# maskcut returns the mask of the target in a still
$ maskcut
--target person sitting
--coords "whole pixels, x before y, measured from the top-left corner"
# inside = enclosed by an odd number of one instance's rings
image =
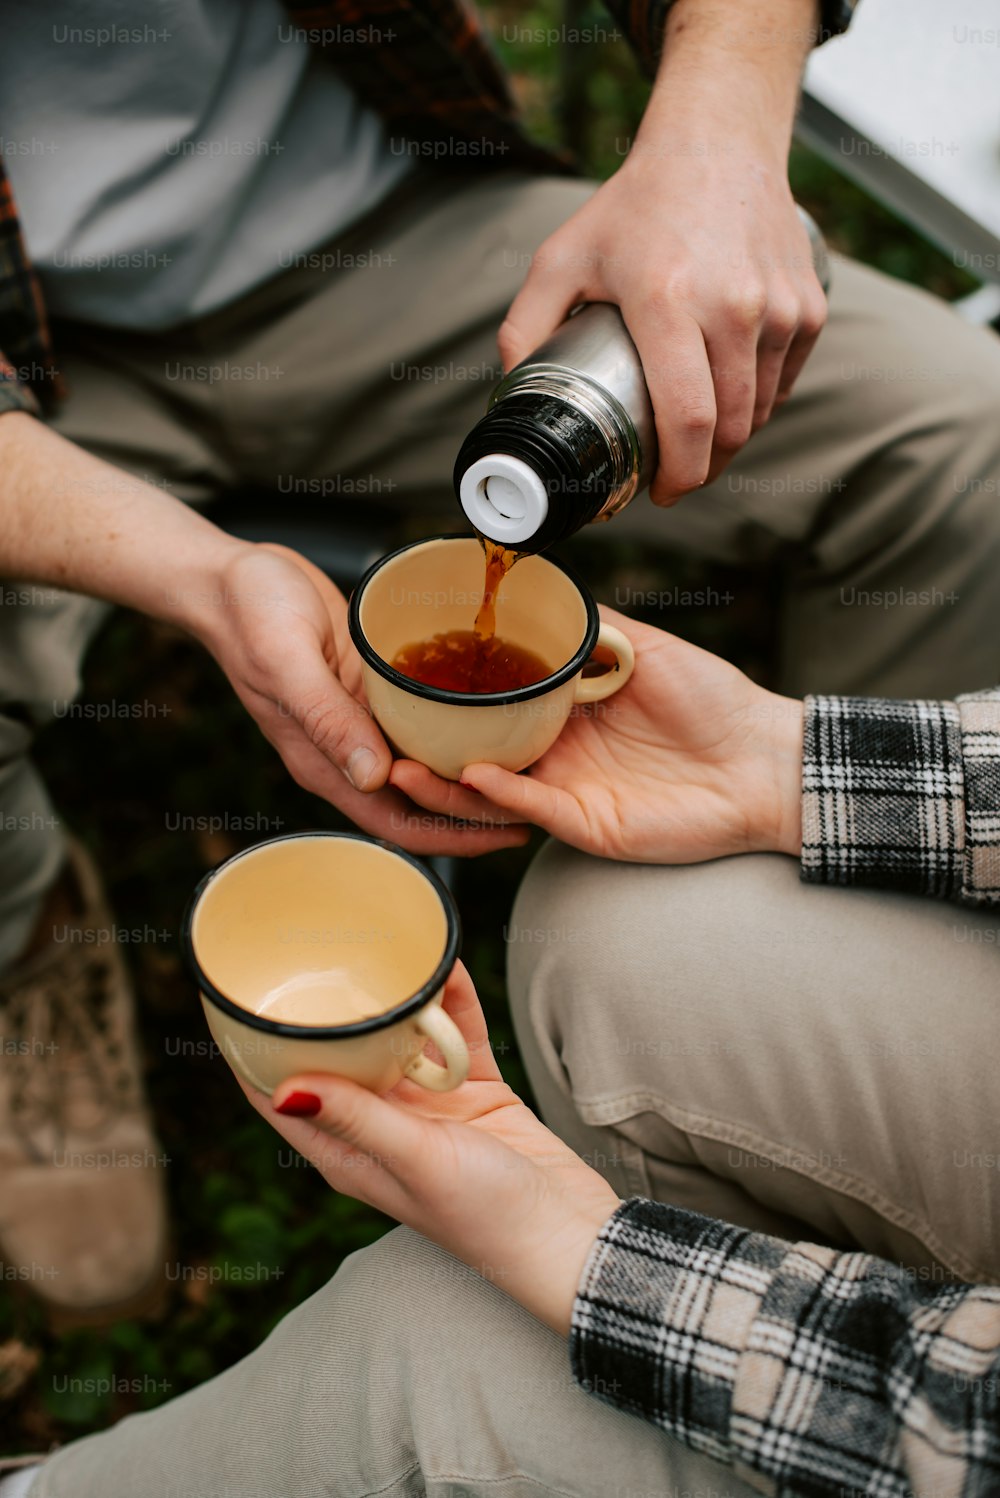
[[[577,713],[556,745],[524,776],[479,764],[451,787],[413,763],[395,763],[391,777],[413,797],[463,815],[527,817],[556,833],[527,874],[511,918],[510,989],[519,1034],[547,1127],[501,1079],[473,985],[459,966],[444,998],[473,1056],[469,1080],[450,1094],[431,1094],[405,1081],[383,1098],[323,1073],[291,1078],[270,1098],[247,1089],[251,1102],[335,1189],[359,1197],[405,1225],[345,1262],[324,1289],[284,1319],[256,1352],[197,1390],[68,1447],[22,1477],[31,1498],[362,1495],[703,1494],[984,1494],[1000,1487],[1000,1270],[992,1132],[1000,907],[1000,687],[942,702],[774,695],[695,646],[605,611],[633,640],[638,666],[605,714]]]

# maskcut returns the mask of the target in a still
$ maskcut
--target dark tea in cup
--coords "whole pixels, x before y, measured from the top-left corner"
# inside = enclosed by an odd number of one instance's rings
[[[553,668],[532,651],[509,642],[494,634],[484,639],[473,630],[454,629],[406,646],[398,651],[391,663],[396,670],[411,679],[433,687],[470,694],[506,692],[536,683],[552,674]]]

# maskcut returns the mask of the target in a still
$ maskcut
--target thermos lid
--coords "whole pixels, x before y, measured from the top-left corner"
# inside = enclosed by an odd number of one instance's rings
[[[530,540],[540,529],[549,514],[549,499],[545,484],[537,472],[520,458],[504,453],[491,453],[472,462],[462,475],[459,484],[459,497],[462,508],[476,530],[496,541],[511,545]]]

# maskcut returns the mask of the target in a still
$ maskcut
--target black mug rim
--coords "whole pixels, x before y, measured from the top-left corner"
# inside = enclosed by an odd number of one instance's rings
[[[577,675],[592,654],[599,634],[600,618],[593,596],[574,570],[563,561],[547,554],[541,559],[563,573],[579,594],[584,605],[587,623],[581,644],[565,664],[538,682],[503,692],[483,693],[466,693],[425,684],[403,674],[382,658],[367,639],[360,621],[360,600],[365,589],[374,577],[386,564],[414,548],[439,541],[476,540],[476,536],[466,533],[448,533],[426,537],[406,544],[376,560],[361,577],[352,592],[348,610],[348,622],[351,638],[363,661],[391,684],[419,698],[466,707],[482,707],[511,705],[547,695]]]
[[[224,1013],[260,1031],[293,1039],[344,1039],[376,1032],[395,1023],[421,1008],[445,984],[459,956],[462,936],[460,916],[453,896],[438,875],[418,859],[393,843],[357,832],[315,829],[284,834],[257,843],[232,855],[207,873],[198,883],[188,902],[183,919],[181,937],[184,962],[188,972],[202,995]],[[298,841],[315,838],[327,838],[361,842],[381,848],[408,863],[427,879],[439,897],[445,914],[447,935],[444,952],[432,974],[417,991],[390,1009],[369,1018],[336,1025],[300,1025],[266,1018],[240,1005],[219,989],[203,970],[195,951],[192,928],[195,915],[202,897],[213,881],[233,864],[263,848],[287,841]]]

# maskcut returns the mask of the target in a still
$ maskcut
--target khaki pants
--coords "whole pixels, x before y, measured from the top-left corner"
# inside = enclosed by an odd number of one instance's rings
[[[146,476],[183,500],[201,502],[248,484],[287,493],[312,485],[316,505],[357,507],[370,494],[406,513],[431,511],[456,527],[451,471],[460,440],[482,411],[497,372],[495,333],[538,245],[589,196],[591,184],[505,175],[462,184],[421,171],[364,221],[305,265],[292,267],[232,307],[166,335],[146,336],[64,326],[55,331],[73,393],[53,423],[63,434],[116,465]],[[778,564],[778,592],[763,602],[775,616],[784,689],[945,696],[1000,680],[996,598],[1000,559],[1000,341],[963,323],[936,300],[848,262],[835,263],[828,325],[787,406],[712,487],[661,513],[642,498],[613,523],[619,535],[637,534],[715,560]],[[63,828],[29,757],[32,732],[78,690],[80,661],[102,611],[98,604],[48,590],[4,588],[0,626],[0,971],[23,946],[63,855]]]
[[[889,895],[801,887],[790,859],[748,858],[681,870],[607,865],[550,845],[528,875],[509,927],[512,1004],[533,1083],[547,1118],[623,1190],[662,1196],[760,1228],[863,1245],[926,1273],[997,1277],[991,1130],[996,1041],[997,919]],[[45,1465],[32,1497],[273,1498],[567,1494],[577,1498],[742,1498],[751,1491],[723,1470],[570,1386],[566,1347],[502,1294],[402,1229],[346,1263],[324,1290],[284,1320],[260,1350],[193,1393],[68,1448]],[[278,484],[289,475],[365,482],[402,507],[435,502],[450,510],[450,469],[458,440],[482,407],[492,374],[494,331],[525,270],[525,257],[589,192],[585,185],[506,178],[454,190],[413,185],[335,248],[336,270],[295,269],[230,311],[157,341],[76,332],[69,364],[75,392],[58,426],[93,450],[199,501],[237,483]],[[945,695],[1000,679],[995,601],[1000,565],[1000,346],[928,298],[848,263],[836,264],[829,326],[790,403],[719,482],[666,515],[637,504],[614,525],[715,559],[782,562],[778,615],[784,688]],[[77,669],[69,631],[44,616],[23,628],[46,692]],[[256,373],[242,383],[176,373],[227,362]]]
[[[928,1284],[959,1275],[998,1281],[995,1097],[1000,919],[903,896],[803,886],[786,857],[745,857],[684,869],[610,865],[549,843],[522,886],[507,932],[514,1018],[533,1084],[546,1120],[623,1192],[648,1194],[770,1232],[863,1247],[902,1263]],[[571,1385],[566,1345],[488,1282],[402,1228],[346,1262],[324,1289],[285,1319],[262,1347],[233,1368],[176,1401],[67,1448],[44,1465],[33,1498],[418,1498],[534,1498],[750,1498],[751,1489],[724,1469]]]
[[[286,1317],[257,1351],[214,1379],[150,1413],[129,1417],[109,1431],[74,1443],[45,1462],[29,1498],[754,1498],[754,1490],[715,1463],[690,1451],[650,1425],[612,1408],[572,1384],[566,1343],[472,1270],[404,1228],[347,1259],[327,1286]]]
[[[779,855],[744,856],[679,868],[610,864],[549,842],[522,883],[507,930],[509,986],[517,1035],[542,1115],[552,1128],[626,1195],[654,1197],[759,1231],[877,1253],[932,1283],[952,1278],[1000,1283],[1000,1137],[995,1117],[996,1075],[1000,1046],[1000,911],[982,912],[886,892],[803,885],[794,861]]]

